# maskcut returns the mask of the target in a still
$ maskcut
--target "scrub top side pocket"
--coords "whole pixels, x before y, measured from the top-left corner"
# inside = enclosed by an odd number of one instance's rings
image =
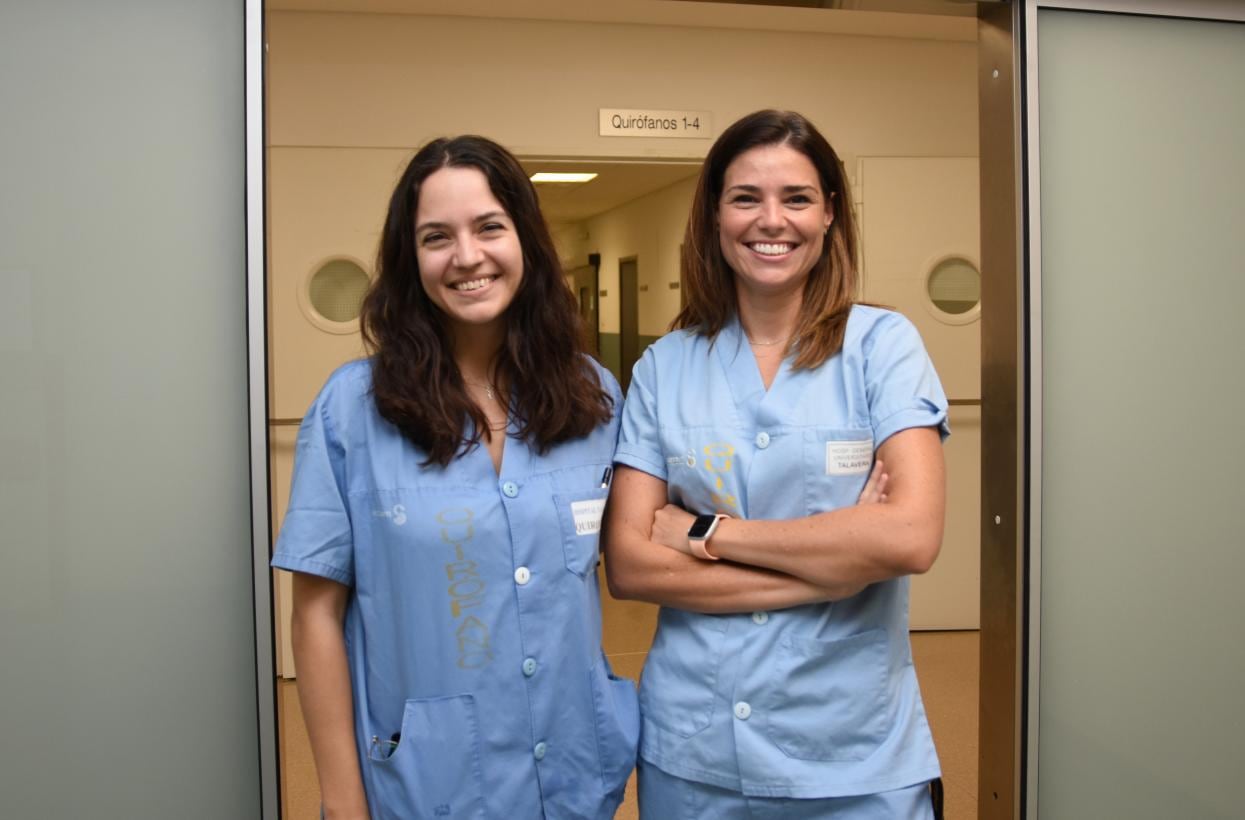
[[[377,743],[369,739],[368,766],[374,793],[369,801],[374,817],[398,820],[451,818],[455,820],[480,820],[484,819],[483,782],[475,701],[471,695],[406,700],[398,744],[390,754],[383,739]]]
[[[776,683],[762,700],[766,732],[773,743],[788,757],[814,761],[859,762],[871,756],[888,737],[892,722],[887,700],[889,647],[886,630],[875,629],[835,641],[786,636],[781,642],[774,673]]]
[[[659,611],[658,628],[642,672],[640,691],[640,710],[642,717],[660,728],[686,738],[705,730],[712,722],[717,693],[717,680],[722,664],[729,619],[723,616],[701,614],[663,607]]]
[[[602,526],[604,509],[609,490],[607,486],[574,493],[558,493],[553,495],[562,537],[566,568],[580,577],[585,577],[595,569],[599,559],[599,534]]]
[[[638,695],[634,681],[614,675],[603,655],[600,663],[589,671],[590,685],[594,703],[599,756],[603,790],[608,795],[621,795],[635,766],[640,730]]]
[[[804,474],[806,514],[810,515],[856,505],[873,465],[875,444],[872,429],[868,427],[835,428],[817,427],[804,430]]]

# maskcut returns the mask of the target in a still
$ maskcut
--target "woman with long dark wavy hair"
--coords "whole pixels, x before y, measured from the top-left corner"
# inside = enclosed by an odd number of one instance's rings
[[[946,433],[947,402],[915,327],[897,313],[856,303],[855,233],[847,184],[834,149],[808,120],[793,112],[760,111],[731,125],[709,150],[696,191],[683,250],[688,300],[671,333],[648,348],[635,370],[625,405],[607,531],[607,570],[613,594],[663,605],[641,683],[642,744],[639,783],[641,818],[928,819],[940,800],[939,766],[913,669],[907,623],[908,575],[927,571],[940,549],[944,510],[944,473],[940,436]]]
[[[300,428],[291,496],[272,565],[295,571],[293,641],[300,696],[328,818],[612,818],[634,762],[638,722],[635,687],[613,676],[600,648],[598,538],[617,434],[618,385],[584,351],[578,315],[530,182],[514,156],[486,138],[465,136],[433,141],[415,154],[393,192],[380,244],[377,280],[365,300],[361,328],[371,356],[337,369],[317,397]]]

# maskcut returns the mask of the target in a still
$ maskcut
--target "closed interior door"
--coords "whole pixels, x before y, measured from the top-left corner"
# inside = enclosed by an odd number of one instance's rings
[[[1118,817],[1132,820],[1241,817],[1244,651],[1241,579],[1245,574],[1245,488],[1240,475],[1245,449],[1240,413],[1245,397],[1241,309],[1245,302],[1245,213],[1242,135],[1245,131],[1245,23],[1042,9],[1036,12],[1038,110],[1040,206],[1032,280],[1039,289],[1035,423],[1040,470],[1032,587],[1040,607],[1030,645],[1040,662],[1037,724],[1030,729],[1037,776],[1029,818]],[[1169,3],[1173,12],[1202,4]]]
[[[399,150],[365,151],[332,148],[314,149],[275,147],[269,153],[269,267],[268,286],[269,330],[270,462],[271,466],[274,540],[281,524],[288,499],[298,425],[323,383],[337,366],[364,354],[357,319],[358,301],[371,276],[383,213],[376,204],[384,202],[409,153]],[[277,615],[276,642],[278,675],[287,678],[296,677],[289,629],[292,615],[292,574],[274,569],[274,605]]]
[[[628,389],[633,367],[639,355],[638,320],[638,259],[633,257],[628,259],[621,259],[619,263],[620,305],[620,347],[621,353],[620,382],[624,391]]]
[[[913,629],[977,629],[980,624],[980,360],[979,187],[977,158],[917,158],[873,157],[860,160],[858,186],[862,227],[863,299],[900,311],[916,325],[933,360],[950,402],[951,435],[944,447],[947,469],[948,503],[942,550],[930,573],[912,578],[910,622]]]

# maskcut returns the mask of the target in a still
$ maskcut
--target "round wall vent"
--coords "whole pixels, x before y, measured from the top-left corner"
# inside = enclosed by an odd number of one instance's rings
[[[300,301],[305,317],[320,329],[333,333],[349,333],[356,332],[364,298],[371,284],[370,277],[361,265],[352,259],[338,257],[330,259],[311,271],[300,294]]]
[[[930,266],[925,278],[927,307],[936,318],[948,324],[966,324],[978,319],[980,315],[981,275],[975,263],[964,256],[952,254],[941,257]]]

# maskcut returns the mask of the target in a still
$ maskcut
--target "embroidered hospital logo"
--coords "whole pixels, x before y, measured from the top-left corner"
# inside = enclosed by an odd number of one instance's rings
[[[391,519],[394,524],[398,526],[404,525],[407,521],[405,506],[401,504],[398,504],[389,509],[379,510],[373,510],[373,516],[377,518],[386,518]]]

